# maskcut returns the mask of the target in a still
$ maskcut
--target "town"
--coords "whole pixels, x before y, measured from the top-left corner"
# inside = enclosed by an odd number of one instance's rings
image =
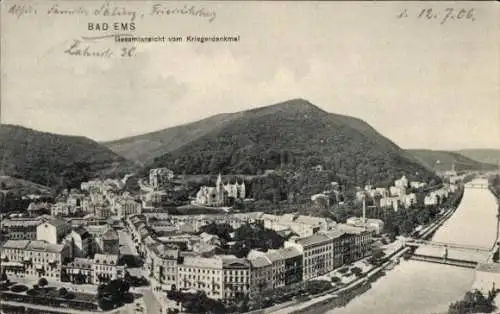
[[[364,285],[367,275],[402,248],[402,236],[410,236],[409,232],[400,231],[388,236],[386,222],[374,216],[379,212],[396,213],[419,209],[432,210],[434,221],[456,206],[448,201],[463,192],[464,175],[458,176],[454,170],[443,175],[443,183],[429,187],[427,182],[409,181],[404,175],[389,187],[366,186],[358,189],[352,202],[360,214],[338,222],[331,218],[297,213],[274,214],[270,211],[243,211],[233,208],[235,203],[252,203],[245,181],[225,182],[220,174],[211,186],[203,185],[185,201],[186,212],[173,214],[162,209],[164,204],[183,188],[178,176],[169,168],[152,168],[143,179],[128,175],[120,179],[95,179],[81,184],[79,189],[64,190],[53,199],[38,195],[24,195],[29,202],[28,208],[3,215],[1,222],[1,250],[2,300],[32,303],[39,311],[46,306],[58,308],[63,307],[86,311],[109,310],[133,305],[136,312],[161,313],[191,312],[204,313],[211,307],[219,308],[218,313],[245,312],[275,306],[293,299],[308,300],[314,295]],[[337,182],[331,182],[329,189],[310,196],[310,207],[330,207],[331,203],[343,204],[347,199],[339,200],[342,192]],[[411,225],[411,232],[422,229],[425,225]],[[43,289],[48,286],[58,290],[52,294]],[[128,182],[135,179],[137,185],[131,189]],[[430,226],[433,219],[422,223]]]

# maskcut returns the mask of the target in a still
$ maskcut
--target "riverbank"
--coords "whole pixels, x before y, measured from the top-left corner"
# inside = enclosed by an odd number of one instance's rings
[[[345,287],[328,291],[319,296],[315,296],[312,300],[305,302],[288,306],[275,311],[264,311],[264,313],[281,314],[293,313],[294,314],[308,314],[319,313],[336,308],[346,306],[351,300],[371,289],[371,284],[386,274],[385,269],[392,263],[394,263],[412,249],[404,246],[396,250],[391,255],[386,256],[386,260],[381,266],[376,266],[367,272],[363,277],[353,281]],[[424,238],[432,237],[435,232],[454,214],[463,196],[463,190],[461,190],[452,202],[455,206],[451,208],[435,221],[428,226],[421,230],[420,235]]]

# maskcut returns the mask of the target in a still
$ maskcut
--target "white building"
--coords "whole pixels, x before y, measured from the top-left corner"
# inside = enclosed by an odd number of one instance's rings
[[[60,219],[53,218],[37,226],[37,240],[47,241],[49,243],[54,244],[58,244],[65,236],[71,232],[71,225]]]
[[[110,254],[95,254],[94,258],[93,271],[93,283],[96,284],[105,283],[119,278],[123,278],[125,274],[125,267],[118,264],[119,256]]]

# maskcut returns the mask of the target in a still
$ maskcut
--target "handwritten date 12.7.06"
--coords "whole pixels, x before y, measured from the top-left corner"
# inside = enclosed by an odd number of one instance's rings
[[[464,20],[475,21],[475,11],[473,8],[469,9],[464,9],[446,8],[442,10],[438,10],[430,8],[425,8],[415,12],[414,17],[418,19],[429,20],[433,20],[440,21],[440,24],[443,24],[451,20]],[[407,18],[411,16],[411,14],[408,9],[404,9],[396,16],[399,18]]]

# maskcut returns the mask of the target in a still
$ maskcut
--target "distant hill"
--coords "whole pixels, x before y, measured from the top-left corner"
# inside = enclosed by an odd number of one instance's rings
[[[416,149],[411,149],[407,151],[412,154],[419,160],[423,163],[430,167],[435,169],[435,171],[444,171],[451,170],[455,163],[455,171],[470,170],[474,171],[481,170],[492,170],[497,168],[494,164],[485,163],[474,160],[461,154],[457,152],[445,151],[430,150]]]
[[[161,151],[168,151],[148,162],[149,167],[166,166],[181,174],[212,174],[220,172],[227,174],[257,174],[269,169],[288,167],[310,171],[311,167],[321,165],[326,169],[335,173],[337,177],[350,183],[361,184],[381,182],[389,182],[403,174],[408,176],[426,179],[435,178],[431,168],[424,166],[413,156],[400,148],[363,121],[355,118],[326,112],[303,99],[295,99],[265,107],[229,114],[220,115],[186,125],[107,144],[118,153],[117,142],[123,148],[127,144],[129,149],[133,146],[137,147],[146,142],[148,147],[153,147],[152,143],[161,143],[161,149],[154,151],[152,156],[141,156],[142,161],[157,155]],[[174,134],[183,134],[182,140],[175,138]],[[220,124],[214,123],[221,120]]]
[[[220,114],[196,122],[173,127],[158,131],[108,142],[102,143],[116,153],[130,160],[134,160],[143,163],[150,161],[155,158],[179,148],[185,144],[201,137],[215,130],[222,128],[234,119],[238,117],[238,114]]]
[[[483,163],[492,164],[496,164],[496,165],[500,164],[500,149],[464,149],[457,151],[457,152],[469,158]]]
[[[31,181],[40,184],[52,187],[68,187],[79,186],[80,182],[105,173],[109,175],[125,172],[134,168],[133,164],[104,146],[94,141],[84,137],[70,136],[42,132],[14,125],[0,125],[0,175],[6,175]]]

